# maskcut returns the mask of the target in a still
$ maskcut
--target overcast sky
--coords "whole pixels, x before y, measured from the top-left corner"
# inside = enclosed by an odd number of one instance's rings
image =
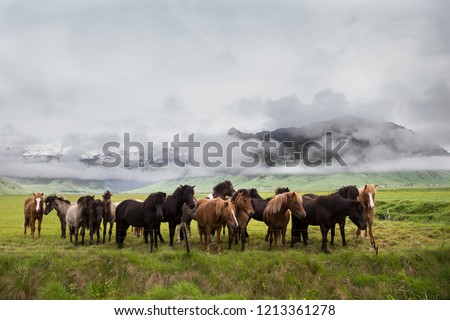
[[[246,132],[307,124],[312,121],[326,120],[345,114],[381,121],[393,121],[429,137],[450,150],[450,2],[443,0],[331,1],[166,1],[105,1],[97,0],[79,1],[0,1],[0,133],[10,132],[10,139],[44,143],[69,143],[74,140],[101,145],[103,141],[129,132],[140,139],[169,139],[177,132],[192,133],[225,134],[231,126]]]

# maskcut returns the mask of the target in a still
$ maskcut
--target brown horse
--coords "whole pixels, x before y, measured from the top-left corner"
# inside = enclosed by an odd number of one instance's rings
[[[306,213],[302,205],[303,201],[301,195],[297,192],[286,192],[275,196],[269,201],[264,211],[263,219],[269,229],[269,239],[270,245],[269,250],[272,250],[272,243],[275,236],[275,244],[277,244],[280,232],[282,239],[283,251],[285,250],[287,225],[288,225],[290,218],[289,209],[293,215],[300,219],[306,216]]]
[[[229,233],[229,249],[231,249],[232,243],[234,238],[236,238],[236,244],[237,242],[237,236],[239,233],[242,244],[241,250],[244,251],[245,249],[246,235],[246,229],[248,222],[253,215],[254,211],[252,205],[251,198],[249,190],[245,189],[240,189],[231,196],[230,200],[234,205],[236,210],[235,213],[238,224],[238,228],[232,229],[229,225],[228,229]]]
[[[116,206],[112,201],[111,199],[112,195],[108,189],[102,196],[103,200],[102,202],[104,207],[103,218],[103,243],[105,243],[106,234],[107,230],[107,225],[109,222],[109,230],[108,232],[109,236],[108,241],[111,241],[112,230],[115,220],[115,216]]]
[[[368,226],[365,230],[365,236],[367,239],[367,232],[369,233],[370,239],[370,243],[378,254],[378,247],[375,243],[373,233],[373,226],[375,206],[375,199],[377,191],[377,185],[371,184],[366,184],[365,186],[359,189],[359,193],[358,200],[362,203],[364,207],[363,214]],[[361,236],[361,231],[362,230],[358,229],[356,235],[358,240]]]
[[[208,199],[202,199],[197,202],[196,207],[196,214],[200,237],[200,238],[205,237],[207,253],[210,254],[211,234],[212,230],[216,230],[216,242],[218,255],[221,253],[220,242],[220,232],[223,224],[226,223],[233,229],[238,228],[238,222],[235,215],[236,209],[231,199],[225,201],[220,198],[217,198],[212,200]]]
[[[25,200],[24,207],[24,235],[26,235],[27,226],[30,227],[31,231],[32,238],[34,239],[35,225],[35,221],[38,220],[38,238],[40,238],[41,225],[43,218],[44,210],[43,206],[44,202],[44,193],[34,193],[33,196]]]

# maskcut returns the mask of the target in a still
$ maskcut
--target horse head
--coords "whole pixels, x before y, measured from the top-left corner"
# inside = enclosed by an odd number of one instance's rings
[[[166,198],[166,193],[162,192],[158,192],[154,194],[153,204],[156,212],[156,216],[159,221],[163,220],[163,215],[164,209],[163,209]]]
[[[103,202],[102,200],[98,199],[96,200],[95,200],[93,205],[94,211],[95,220],[99,223],[103,220],[102,219],[106,217],[106,214],[107,212],[104,207]]]
[[[233,195],[230,200],[234,205],[236,209],[237,210],[241,211],[248,215],[251,218],[254,214],[254,210],[251,202],[251,198],[249,190],[245,189],[241,189],[236,192]]]
[[[303,199],[298,192],[285,192],[287,193],[283,193],[287,196],[287,206],[293,215],[300,219],[305,217],[306,216],[306,212],[303,207]]]
[[[185,186],[180,185],[183,191],[182,196],[183,202],[187,204],[190,209],[196,208],[195,207],[196,204],[194,200],[194,196],[195,190],[194,192],[195,184],[194,186],[184,185]]]
[[[250,190],[249,188],[249,193],[251,198],[253,198],[262,199],[262,198],[259,194],[256,188],[251,188]]]
[[[34,201],[36,205],[35,209],[38,214],[41,213],[43,213],[44,195],[44,193],[33,193]]]
[[[51,195],[46,197],[44,203],[45,201],[45,209],[44,214],[47,215],[54,209],[55,209],[55,200],[56,196],[55,195]]]
[[[230,228],[235,229],[238,227],[238,222],[236,218],[235,211],[235,207],[231,201],[232,200],[229,200],[225,201],[219,198],[215,200],[216,202],[216,216],[223,219],[230,227]]]
[[[358,198],[363,205],[369,210],[374,210],[375,208],[375,198],[377,190],[377,185],[371,184],[366,184],[364,187],[359,190],[359,196]]]
[[[359,201],[352,200],[348,200],[352,202],[351,208],[349,211],[349,217],[350,219],[359,229],[364,230],[367,228],[367,223],[363,213],[364,209],[364,208],[363,204]]]

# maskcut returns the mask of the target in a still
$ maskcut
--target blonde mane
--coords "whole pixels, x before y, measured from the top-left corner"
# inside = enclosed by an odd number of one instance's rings
[[[264,212],[268,214],[275,214],[281,211],[282,206],[286,204],[288,200],[288,193],[284,193],[275,196],[270,200],[265,209]]]

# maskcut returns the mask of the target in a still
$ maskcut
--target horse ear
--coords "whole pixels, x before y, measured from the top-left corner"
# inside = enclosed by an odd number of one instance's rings
[[[196,185],[193,185],[192,188],[195,188]]]
[[[375,184],[375,188],[379,187],[377,186],[379,185]]]
[[[364,191],[368,190],[367,189],[367,183],[364,188]]]

